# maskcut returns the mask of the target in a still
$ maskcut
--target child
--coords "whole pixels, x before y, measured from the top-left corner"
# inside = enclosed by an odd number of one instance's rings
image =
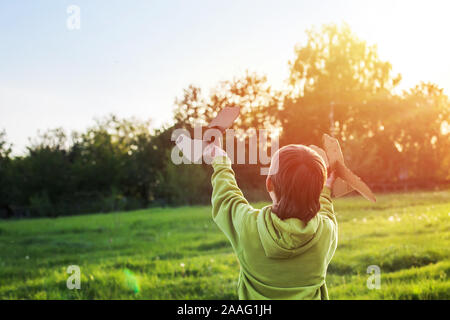
[[[333,210],[330,191],[335,179],[334,172],[327,178],[327,169],[322,158],[314,150],[302,145],[289,145],[282,148],[274,155],[266,182],[266,186],[273,203],[261,209],[255,209],[248,203],[236,183],[230,160],[219,146],[211,144],[204,151],[205,158],[212,162],[214,172],[211,179],[213,188],[212,197],[212,211],[213,219],[229,240],[240,264],[240,272],[238,284],[238,299],[329,299],[325,281],[327,268],[337,247],[337,222]]]

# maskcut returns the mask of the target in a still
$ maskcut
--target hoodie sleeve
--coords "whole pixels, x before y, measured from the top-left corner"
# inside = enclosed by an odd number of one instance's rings
[[[319,203],[320,201],[320,209],[319,213],[326,216],[331,219],[335,224],[336,222],[336,217],[334,213],[334,210],[332,201],[331,196],[331,192],[330,188],[326,187],[324,187],[320,196]]]
[[[245,219],[250,211],[254,209],[252,207],[244,197],[236,182],[234,172],[231,167],[231,160],[227,157],[216,157],[212,163],[214,170],[211,180],[213,189],[212,194],[212,215],[213,219],[218,226],[225,234],[230,241],[233,247],[237,250],[237,244]]]

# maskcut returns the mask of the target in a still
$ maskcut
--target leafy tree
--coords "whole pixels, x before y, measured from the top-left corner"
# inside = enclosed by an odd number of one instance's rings
[[[100,192],[106,196],[112,192],[124,201],[138,201],[134,206],[145,206],[150,202],[152,189],[156,183],[157,171],[163,167],[158,163],[161,159],[157,151],[157,147],[152,144],[152,138],[149,121],[141,121],[137,119],[120,119],[112,115],[98,121],[95,126],[88,129],[86,133],[77,136],[72,152],[73,153],[75,175],[78,179],[77,184],[79,189],[94,192]]]
[[[12,190],[13,186],[10,172],[11,162],[12,161],[10,157],[11,153],[11,144],[8,143],[6,139],[6,133],[4,130],[0,132],[0,210],[4,211],[4,216],[8,217],[12,215],[11,209],[9,206],[12,200]]]
[[[294,60],[290,62],[290,91],[285,100],[284,108],[280,115],[283,120],[283,143],[296,143],[315,144],[320,143],[321,134],[335,128],[333,132],[342,140],[358,137],[367,132],[371,121],[363,116],[366,107],[372,105],[374,101],[391,97],[393,88],[400,82],[400,76],[393,77],[391,70],[391,65],[378,57],[376,46],[370,46],[356,36],[346,24],[339,26],[332,24],[323,26],[319,29],[313,28],[307,31],[307,43],[296,48]]]
[[[281,93],[273,90],[267,81],[267,77],[248,72],[242,77],[237,77],[231,80],[221,82],[213,89],[208,97],[203,96],[201,89],[192,85],[185,89],[182,98],[176,100],[176,108],[174,112],[174,118],[176,127],[183,127],[189,129],[197,125],[203,126],[208,124],[217,114],[219,111],[228,106],[237,106],[241,107],[241,113],[233,128],[245,131],[249,129],[260,128],[271,128],[279,126],[278,113],[281,106]]]
[[[395,144],[403,156],[403,162],[404,166],[407,170],[409,178],[413,179],[424,180],[428,179],[435,180],[444,180],[448,172],[443,164],[445,160],[449,155],[449,136],[443,133],[441,129],[444,122],[450,120],[450,101],[441,88],[434,84],[430,83],[421,83],[403,94],[403,100],[400,107],[401,115],[396,126]]]

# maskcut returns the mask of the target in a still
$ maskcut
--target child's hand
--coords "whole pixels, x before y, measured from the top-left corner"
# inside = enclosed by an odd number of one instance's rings
[[[203,152],[203,156],[205,161],[207,164],[211,164],[212,162],[216,157],[223,156],[227,157],[227,153],[219,146],[220,142],[218,144],[214,143],[211,143],[206,146]]]
[[[334,183],[337,177],[336,174],[335,170],[332,171],[328,173],[328,177],[326,181],[325,186],[331,189],[332,189]]]

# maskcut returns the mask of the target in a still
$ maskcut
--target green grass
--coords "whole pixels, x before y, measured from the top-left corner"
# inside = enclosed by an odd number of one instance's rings
[[[0,221],[0,299],[235,299],[239,267],[228,242],[211,220],[209,207],[182,207],[165,209],[154,209],[107,214],[97,214],[50,219],[35,219],[11,221]],[[339,223],[339,246],[328,271],[327,282],[331,299],[450,299],[450,191],[381,195],[375,205],[359,197],[335,200],[335,207]],[[66,286],[67,275],[66,270],[69,265],[78,265],[81,269],[81,290],[69,290]],[[367,269],[368,265],[378,265],[381,269],[381,289],[369,290],[366,284],[368,278]]]

